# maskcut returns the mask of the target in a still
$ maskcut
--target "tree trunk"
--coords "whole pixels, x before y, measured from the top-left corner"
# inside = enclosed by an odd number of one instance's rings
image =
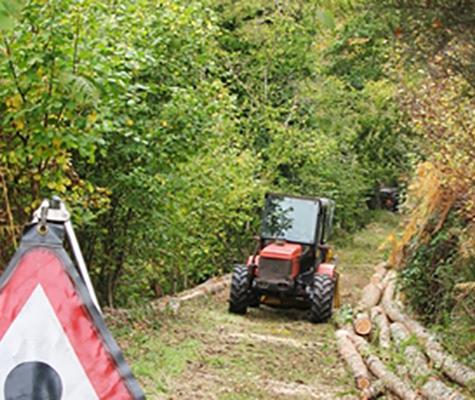
[[[371,282],[365,286],[362,290],[362,295],[361,299],[358,304],[357,309],[360,310],[365,310],[367,311],[378,304],[381,298],[382,293],[382,289],[380,283],[371,283]]]
[[[371,333],[372,325],[371,320],[369,316],[368,312],[364,311],[366,312],[361,312],[357,314],[353,322],[354,329],[357,334],[364,336],[369,335],[370,331]]]
[[[178,309],[181,303],[190,301],[208,295],[213,295],[222,291],[229,287],[231,279],[231,274],[227,274],[223,276],[212,278],[194,288],[187,290],[175,296],[165,296],[154,302],[154,305],[157,310],[162,311],[172,304]]]
[[[383,281],[388,271],[388,265],[386,262],[382,262],[375,267],[375,272],[371,278],[371,282],[375,284],[381,284]]]
[[[421,387],[421,392],[427,400],[465,400],[465,397],[457,391],[449,387],[442,382],[438,380],[434,379],[430,379]]]
[[[472,390],[475,390],[475,371],[463,364],[459,362],[451,355],[447,353],[436,339],[434,335],[430,334],[421,324],[416,321],[406,317],[406,325],[424,347],[427,355],[434,363],[435,367],[441,370],[451,379],[464,387],[468,387]]]
[[[356,349],[352,341],[347,337],[347,331],[339,330],[334,333],[337,341],[338,350],[341,356],[349,367],[352,372],[353,376],[355,377],[356,387],[361,390],[365,389],[369,389],[370,385],[369,373],[365,364],[361,356]]]
[[[417,338],[420,343],[424,346],[425,352],[434,363],[435,367],[441,370],[454,381],[463,386],[475,389],[475,371],[459,362],[452,356],[444,351],[442,347],[438,342],[433,334],[430,333],[418,322],[405,315],[394,302],[395,282],[395,275],[389,277],[388,282],[383,295],[382,302],[383,307],[386,313],[392,321],[403,323]],[[390,271],[388,276],[394,272]]]
[[[381,304],[385,312],[389,319],[395,322],[404,322],[406,318],[397,305],[394,303],[395,285],[397,274],[395,271],[390,271],[387,275],[385,279],[386,284],[384,292],[382,296]]]
[[[362,393],[361,400],[369,400],[374,399],[380,396],[384,393],[386,389],[383,382],[379,380],[375,382],[368,388],[363,390]]]
[[[407,345],[407,344],[411,337],[410,333],[402,323],[396,322],[391,324],[390,331],[397,348],[404,351],[404,355],[407,363],[404,367],[404,372],[408,373],[412,377],[416,378],[430,375],[431,369],[429,366],[428,361],[424,354],[420,351],[418,347],[414,345]]]
[[[391,339],[389,326],[389,322],[381,306],[376,306],[371,309],[371,320],[378,329],[379,346],[384,349],[389,349],[391,345]]]
[[[374,356],[368,343],[363,339],[355,334],[347,333],[348,337],[352,340],[358,350],[363,356],[369,369],[376,377],[380,379],[389,390],[404,400],[419,400],[420,398],[412,388],[404,381],[391,372],[378,357]]]

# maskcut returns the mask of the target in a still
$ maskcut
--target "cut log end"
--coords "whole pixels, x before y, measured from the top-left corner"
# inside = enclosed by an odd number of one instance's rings
[[[369,317],[367,313],[361,313],[356,316],[356,318],[354,321],[354,328],[356,333],[362,336],[365,336],[370,334],[372,327],[371,319]]]
[[[360,376],[362,377],[357,377],[355,380],[356,383],[356,387],[360,390],[365,390],[369,388],[371,384],[370,380],[366,377],[364,377]]]
[[[345,361],[355,378],[356,387],[361,390],[367,389],[370,385],[369,373],[365,364],[361,356],[356,349],[353,343],[348,336],[348,332],[344,330],[338,330],[335,334],[339,353]]]

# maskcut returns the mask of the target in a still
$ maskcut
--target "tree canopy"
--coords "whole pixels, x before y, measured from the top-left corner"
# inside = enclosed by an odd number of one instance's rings
[[[263,194],[268,190],[330,197],[337,202],[337,228],[341,231],[356,230],[368,221],[367,200],[379,185],[394,185],[408,180],[413,163],[420,157],[415,145],[418,128],[402,105],[396,55],[402,53],[398,32],[401,14],[384,12],[370,1],[307,1],[271,2],[260,0],[153,0],[95,1],[85,0],[2,0],[0,7],[0,115],[0,163],[2,199],[1,228],[2,262],[11,254],[20,229],[43,197],[59,193],[72,209],[85,255],[103,302],[123,305],[153,297],[158,291],[173,292],[227,269],[252,248],[252,237],[258,230]],[[417,90],[417,81],[410,80]]]

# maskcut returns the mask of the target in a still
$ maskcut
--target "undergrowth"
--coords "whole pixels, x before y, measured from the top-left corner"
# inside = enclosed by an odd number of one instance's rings
[[[436,233],[422,241],[418,238],[414,238],[407,250],[408,255],[400,275],[400,284],[407,303],[423,322],[427,324],[441,336],[447,349],[458,356],[464,362],[475,367],[475,358],[474,354],[475,346],[475,299],[471,296],[461,296],[457,288],[457,284],[475,281],[474,258],[464,258],[460,251],[464,239],[462,232],[466,223],[455,208],[449,214],[443,226]]]

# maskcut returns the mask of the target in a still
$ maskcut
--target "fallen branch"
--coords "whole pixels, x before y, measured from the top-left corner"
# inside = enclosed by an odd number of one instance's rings
[[[344,330],[338,330],[335,334],[337,342],[338,351],[352,372],[353,376],[355,377],[356,387],[362,390],[369,389],[370,385],[369,373],[365,364],[361,356],[356,349],[352,341],[348,337],[348,332]]]
[[[457,293],[461,293],[465,294],[474,293],[475,291],[475,282],[466,282],[462,283],[456,284],[454,288]]]
[[[201,297],[205,295],[210,295],[215,294],[221,291],[226,289],[230,284],[230,275],[224,275],[226,276],[216,278],[212,278],[200,285],[194,288],[189,290],[182,293],[178,298],[181,302],[185,302]]]
[[[160,312],[170,306],[176,313],[181,303],[190,301],[208,295],[214,295],[228,288],[231,280],[231,274],[227,274],[223,276],[211,278],[205,282],[191,289],[185,291],[175,296],[166,296],[155,302],[155,306]]]

